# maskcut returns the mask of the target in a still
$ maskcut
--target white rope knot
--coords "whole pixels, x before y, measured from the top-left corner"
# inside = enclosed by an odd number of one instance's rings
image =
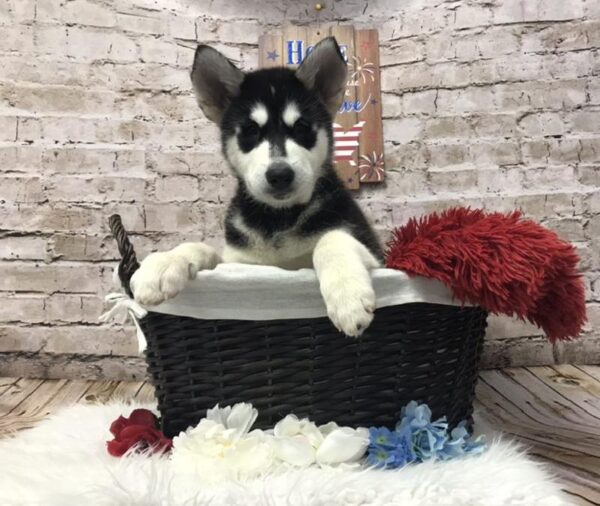
[[[138,303],[123,293],[112,292],[105,297],[105,302],[110,305],[109,309],[98,318],[102,322],[106,322],[120,316],[122,323],[126,321],[128,315],[136,326],[136,331],[138,343],[138,351],[141,353],[146,349],[147,345],[146,339],[140,326],[138,320],[145,317],[148,312]]]

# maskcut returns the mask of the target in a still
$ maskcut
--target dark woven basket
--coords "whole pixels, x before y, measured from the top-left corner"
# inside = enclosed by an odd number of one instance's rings
[[[326,318],[292,319],[263,321],[229,320],[204,320],[150,312],[139,322],[148,342],[146,356],[162,417],[162,428],[168,436],[176,435],[205,416],[206,410],[219,402],[221,406],[250,401],[260,412],[256,427],[270,427],[289,413],[306,416],[319,424],[331,421],[350,426],[394,425],[399,418],[401,407],[413,399],[428,403],[435,416],[446,416],[452,426],[465,418],[470,421],[479,360],[486,324],[486,312],[478,307],[460,307],[425,303],[413,303],[377,309],[373,323],[359,339],[342,336]],[[119,266],[119,275],[125,291],[130,295],[129,280],[139,265],[118,215],[110,217],[110,227],[117,241],[122,259]]]

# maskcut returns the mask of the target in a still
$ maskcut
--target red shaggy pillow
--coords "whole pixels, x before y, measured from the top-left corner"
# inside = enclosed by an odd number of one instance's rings
[[[486,212],[464,208],[453,208],[438,214],[434,213],[419,220],[412,219],[405,225],[396,229],[387,249],[386,267],[403,270],[408,273],[437,279],[449,286],[458,300],[479,305],[491,313],[502,313],[526,319],[542,328],[551,341],[570,339],[578,336],[586,320],[584,286],[577,266],[579,259],[572,245],[562,240],[553,232],[529,220],[522,219],[520,211],[507,214]]]

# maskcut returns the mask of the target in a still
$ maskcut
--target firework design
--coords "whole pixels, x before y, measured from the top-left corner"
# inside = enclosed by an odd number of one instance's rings
[[[359,173],[360,181],[371,180],[382,181],[384,174],[384,157],[382,153],[377,154],[374,150],[371,155],[361,155],[359,159]]]
[[[353,69],[350,75],[351,79],[355,81],[361,80],[365,84],[367,81],[367,77],[371,82],[375,82],[375,65],[372,63],[362,59],[361,57],[356,56],[352,56],[353,64]]]

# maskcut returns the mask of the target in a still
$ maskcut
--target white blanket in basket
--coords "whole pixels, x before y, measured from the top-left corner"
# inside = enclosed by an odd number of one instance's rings
[[[205,319],[226,319],[261,320],[307,318],[326,316],[327,312],[319,290],[319,285],[314,269],[304,269],[292,271],[275,267],[230,263],[218,265],[214,270],[201,271],[176,298],[154,307],[145,309],[163,313]],[[405,272],[389,269],[377,269],[372,272],[373,285],[377,296],[376,304],[377,308],[412,302],[425,302],[452,305],[461,305],[452,298],[451,291],[439,281],[421,277],[409,277]]]

